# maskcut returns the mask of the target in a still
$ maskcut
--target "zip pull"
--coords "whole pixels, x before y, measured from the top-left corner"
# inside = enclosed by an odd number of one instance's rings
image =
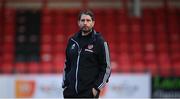
[[[82,48],[78,50],[78,54],[80,54],[82,50]]]

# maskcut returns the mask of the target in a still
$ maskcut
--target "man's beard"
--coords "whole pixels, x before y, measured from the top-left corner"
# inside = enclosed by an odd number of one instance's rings
[[[88,33],[92,31],[92,28],[88,29],[82,29],[84,28],[80,29],[83,31],[81,32]]]

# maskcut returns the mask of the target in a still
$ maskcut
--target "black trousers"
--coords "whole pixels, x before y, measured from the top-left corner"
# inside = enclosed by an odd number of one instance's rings
[[[96,96],[93,95],[92,89],[88,89],[84,91],[78,93],[78,94],[74,91],[70,89],[66,88],[65,90],[64,88],[63,94],[64,98],[97,98],[95,99],[99,98],[100,91],[99,93],[99,90]]]

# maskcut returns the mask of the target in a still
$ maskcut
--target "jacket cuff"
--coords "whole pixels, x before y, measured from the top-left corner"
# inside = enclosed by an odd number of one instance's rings
[[[100,91],[100,89],[96,87],[94,87],[99,93]]]
[[[65,80],[62,84],[62,88],[65,88],[66,87]]]
[[[62,88],[65,88],[65,85],[62,85]]]

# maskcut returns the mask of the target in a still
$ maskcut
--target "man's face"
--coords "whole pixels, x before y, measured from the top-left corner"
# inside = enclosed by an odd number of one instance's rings
[[[94,25],[94,21],[92,19],[89,15],[82,14],[81,17],[81,18],[78,22],[78,24],[80,28],[83,32],[88,32],[92,30],[90,29],[92,29]]]

